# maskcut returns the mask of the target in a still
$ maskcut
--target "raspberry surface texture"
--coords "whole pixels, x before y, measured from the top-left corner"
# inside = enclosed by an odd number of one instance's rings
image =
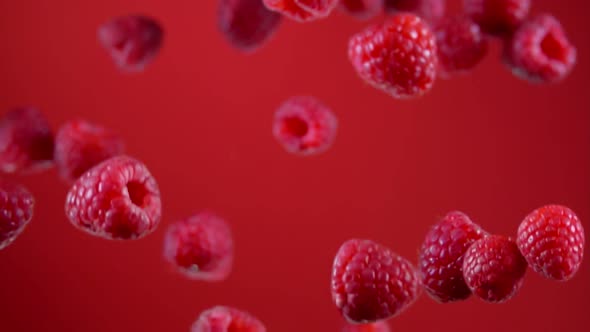
[[[446,3],[447,0],[385,0],[385,8],[386,12],[394,14],[402,12],[410,12],[415,14],[427,21],[432,23],[437,21],[443,17],[445,13]]]
[[[154,231],[160,222],[161,214],[161,205],[160,194],[157,183],[145,165],[136,159],[126,156],[119,156],[107,160],[97,165],[81,176],[73,185],[67,195],[65,209],[66,215],[72,224],[79,229],[96,236],[108,239],[139,239]]]
[[[585,245],[584,229],[581,222],[573,211],[565,206],[557,205],[547,205],[532,212],[523,220],[518,229],[517,242],[519,249],[533,270],[547,278],[559,281],[565,281],[571,279],[579,269],[582,262]]]
[[[223,281],[229,276],[232,267],[234,246],[230,227],[224,220],[210,212],[203,212],[171,225],[168,230],[164,241],[164,255],[167,261],[188,277],[195,280],[216,281]]]
[[[148,64],[152,62],[162,47],[164,33],[162,27],[155,19],[140,15],[128,15],[114,18],[101,25],[98,29],[98,40],[111,56],[115,63],[121,70],[129,72],[138,72],[143,71]]]
[[[528,16],[531,5],[531,0],[463,0],[464,8],[465,13],[480,25],[483,32],[493,35],[505,37],[511,34],[523,21]]]
[[[67,181],[72,182],[77,179],[84,173],[101,162],[115,156],[123,154],[124,149],[124,145],[121,138],[105,128],[101,126],[82,120],[74,120],[66,123],[58,130],[55,140],[55,152],[54,154],[56,167],[62,177]]]
[[[271,38],[278,28],[282,20],[282,16],[278,13],[270,10],[264,6],[262,0],[218,0],[218,27],[225,39],[235,48],[246,53],[250,53],[255,51]]]
[[[506,43],[504,53],[505,62],[516,76],[534,83],[552,83],[561,81],[570,73],[575,65],[577,57],[577,50],[569,41],[563,28],[557,19],[550,15],[541,14],[525,22]]]
[[[498,303],[506,302],[514,296],[522,286],[527,267],[527,263],[525,259],[521,254],[515,242],[511,239],[507,237],[496,235],[490,235],[479,240],[472,244],[464,256],[463,269],[464,276],[466,283],[473,293],[481,299],[487,302]]]
[[[394,317],[410,306],[419,297],[421,286],[419,276],[413,265],[407,260],[381,245],[369,240],[352,239],[344,243],[337,252],[333,265],[331,287],[333,301],[343,316],[351,323],[372,323]]]
[[[263,0],[264,4],[271,10],[281,13],[286,17],[292,20],[303,23],[320,19],[325,18],[330,15],[340,0]]]
[[[266,328],[263,323],[251,314],[241,310],[224,306],[217,306],[202,312],[198,319],[192,324],[191,332],[266,332]]]
[[[0,251],[8,246],[20,235],[31,220],[33,216],[35,201],[30,192],[22,186],[2,180],[0,180]]]
[[[369,324],[348,324],[343,328],[342,332],[391,332],[391,330],[389,326],[386,322],[382,321],[377,322]]]
[[[385,23],[372,26],[353,36],[349,42],[348,52],[349,58],[355,70],[366,82],[396,98],[403,98],[416,97],[422,95],[431,89],[435,81],[437,68],[436,44],[434,35],[426,23],[414,14],[405,13],[396,15],[388,19]]]
[[[45,117],[38,109],[31,107],[21,107],[10,110],[0,118],[0,171],[7,173],[24,173],[37,171],[45,169],[52,165],[54,145],[54,137],[49,124]]]
[[[374,17],[380,14],[383,10],[384,0],[340,0],[340,6],[341,10],[359,19],[369,19]]]
[[[434,299],[443,303],[457,301],[466,299],[471,295],[471,291],[465,282],[463,275],[463,259],[466,252],[471,245],[485,235],[485,231],[478,225],[472,222],[468,216],[461,212],[453,211],[444,216],[427,234],[420,251],[419,264],[423,284],[428,294]]]
[[[279,107],[275,113],[273,125],[273,134],[277,141],[290,153],[301,155],[312,155],[324,152],[331,147],[335,139],[338,126],[338,121],[332,110],[317,99],[310,96],[296,96],[288,99]]]

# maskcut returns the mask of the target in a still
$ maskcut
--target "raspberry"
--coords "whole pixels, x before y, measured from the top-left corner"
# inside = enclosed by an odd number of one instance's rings
[[[396,14],[400,12],[411,12],[430,22],[435,22],[444,16],[446,4],[446,0],[385,0],[385,8],[386,12]]]
[[[352,323],[371,323],[390,318],[400,313],[416,300],[420,293],[420,280],[417,272],[409,261],[381,245],[369,240],[352,239],[344,243],[340,248],[334,260],[332,276],[332,298],[337,307],[345,318]]]
[[[494,35],[501,36],[506,36],[513,32],[523,21],[529,13],[531,5],[531,0],[463,0],[464,9],[465,13],[473,19],[481,28],[483,32]]]
[[[64,124],[57,133],[55,141],[55,163],[57,168],[61,175],[66,181],[73,182],[84,173],[99,163],[112,157],[122,154],[124,149],[123,141],[118,137],[103,127],[81,120],[75,120]]]
[[[547,83],[558,82],[565,78],[572,70],[576,62],[577,53],[576,49],[569,41],[561,25],[552,15],[540,15],[525,22],[514,34],[505,47],[504,56],[505,62],[512,70],[515,75],[535,83]]]
[[[369,19],[378,15],[383,9],[384,4],[384,0],[340,0],[340,8],[345,12],[359,19]]]
[[[260,47],[274,34],[282,20],[281,15],[266,8],[261,0],[219,0],[218,9],[218,27],[230,44],[237,49],[247,53],[252,52]]]
[[[170,226],[165,237],[164,248],[164,254],[165,258],[187,276],[192,279],[211,281],[220,281],[226,279],[231,271],[233,256],[233,241],[230,229],[225,221],[212,213],[206,212],[191,217]]]
[[[263,323],[249,313],[234,308],[222,306],[217,306],[202,312],[191,328],[191,332],[266,332],[266,328]]]
[[[67,217],[74,226],[90,234],[108,239],[136,239],[141,238],[155,230],[160,221],[161,215],[161,205],[159,189],[156,182],[144,164],[128,156],[118,156],[107,160],[90,169],[75,182],[67,195],[65,210]]]
[[[375,323],[369,324],[349,324],[344,327],[343,332],[390,332],[391,330],[389,326],[386,322],[382,321],[380,321]]]
[[[22,186],[13,184],[5,181],[0,180],[0,251],[11,244],[23,231],[32,218],[35,202],[33,197],[29,191]]]
[[[263,0],[264,3],[270,10],[278,12],[291,19],[298,22],[307,22],[325,18],[331,13],[338,3],[339,0]]]
[[[466,72],[470,70],[478,64],[486,54],[488,49],[488,41],[483,35],[478,25],[467,18],[457,17],[443,20],[433,28],[436,37],[439,66],[439,72],[441,76],[448,77],[454,74]]]
[[[432,298],[443,303],[463,300],[469,297],[471,292],[463,277],[463,257],[470,246],[485,235],[485,232],[466,215],[461,212],[455,211],[449,213],[438,222],[428,233],[421,248],[419,262],[422,280],[426,290]]]
[[[579,269],[583,258],[585,239],[582,224],[574,212],[565,206],[555,205],[548,205],[535,210],[526,217],[518,228],[517,243],[518,247],[532,269],[547,278],[560,281],[565,281],[571,279]]]
[[[352,37],[349,42],[348,53],[350,61],[360,77],[373,86],[397,98],[404,98],[420,96],[431,89],[436,77],[436,42],[433,34],[427,24],[414,14],[405,13],[396,15],[389,19],[383,24],[370,27]]]
[[[288,152],[301,155],[309,155],[321,153],[327,150],[332,144],[335,138],[338,125],[337,118],[330,109],[314,97],[306,96],[296,96],[287,100],[280,106],[276,112],[273,127],[273,135]]]
[[[52,165],[54,144],[54,138],[48,122],[41,112],[35,108],[29,107],[20,107],[12,110],[6,113],[0,120],[0,170],[7,173],[24,172],[31,172],[45,169]]]
[[[148,17],[137,15],[129,15],[115,18],[101,25],[98,30],[98,37],[101,44],[109,53],[119,68],[125,71],[132,72],[136,72],[143,71],[146,66],[153,60],[159,51],[162,45],[163,35],[163,30],[159,23],[153,19]]]
[[[464,256],[463,269],[464,276],[466,283],[474,294],[483,300],[488,302],[499,303],[504,302],[512,298],[521,287],[523,283],[523,279],[527,268],[527,263],[524,257],[520,253],[516,244],[512,239],[502,236],[492,235],[480,239],[471,245]]]

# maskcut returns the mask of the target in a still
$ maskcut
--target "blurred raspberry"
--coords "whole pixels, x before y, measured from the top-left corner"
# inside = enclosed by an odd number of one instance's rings
[[[231,271],[233,259],[233,240],[229,225],[223,219],[209,212],[205,212],[193,216],[170,226],[165,237],[164,248],[164,255],[166,259],[188,277],[196,280],[221,281],[227,278]]]
[[[531,5],[531,0],[463,0],[464,8],[465,13],[473,19],[481,28],[483,32],[498,36],[509,36],[521,23],[528,16]]]
[[[11,244],[23,231],[32,218],[35,202],[33,197],[29,191],[22,186],[11,183],[6,181],[0,180],[0,251]]]
[[[98,38],[103,47],[107,50],[119,68],[125,71],[132,72],[141,72],[153,60],[158,53],[162,45],[163,37],[163,30],[159,23],[153,19],[145,16],[137,15],[129,15],[115,18],[101,25],[98,29]]]
[[[144,164],[128,156],[119,156],[107,160],[99,164],[84,174],[74,183],[67,196],[65,208],[66,215],[74,226],[90,234],[108,239],[139,239],[154,231],[160,221],[161,215],[161,208],[160,193],[156,182]]]
[[[266,327],[257,318],[246,312],[234,308],[222,306],[217,306],[202,312],[191,328],[191,332],[266,332]]]
[[[385,8],[386,12],[396,14],[402,12],[410,12],[419,16],[429,22],[435,22],[444,16],[446,4],[446,0],[385,0]]]
[[[29,107],[22,107],[13,109],[0,118],[0,170],[6,173],[25,172],[25,173],[43,170],[51,166],[53,160],[54,138],[48,122],[42,113],[35,108]]]
[[[383,10],[384,0],[340,0],[340,8],[345,12],[359,19],[369,19],[374,17],[380,14]]]
[[[547,278],[560,281],[565,281],[571,279],[579,269],[582,262],[585,242],[584,230],[580,221],[574,212],[565,206],[555,205],[548,205],[535,210],[526,217],[520,225],[518,230],[517,243],[520,250],[533,270]]]
[[[391,330],[388,324],[387,323],[383,321],[379,321],[379,322],[368,324],[348,324],[343,328],[342,332],[390,332]]]
[[[338,3],[339,0],[263,0],[264,3],[269,9],[280,13],[292,20],[303,23],[320,19],[329,16]]]
[[[72,182],[77,179],[84,173],[101,162],[115,156],[122,154],[124,149],[123,141],[119,137],[108,130],[98,125],[82,120],[69,121],[61,127],[56,136],[55,143],[55,164],[61,176],[67,181]]]

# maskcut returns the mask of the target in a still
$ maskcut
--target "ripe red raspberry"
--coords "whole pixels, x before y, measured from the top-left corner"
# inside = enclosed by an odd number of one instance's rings
[[[391,330],[389,326],[386,322],[382,321],[377,322],[369,324],[349,324],[344,327],[343,332],[390,332]]]
[[[468,18],[458,17],[443,20],[434,27],[434,33],[436,37],[439,66],[439,74],[444,77],[449,77],[455,74],[467,72],[477,65],[483,59],[487,52],[488,48],[488,41],[481,31],[478,25]]]
[[[417,271],[409,261],[381,245],[369,240],[352,239],[344,243],[340,248],[334,260],[332,276],[332,297],[335,304],[345,318],[352,323],[371,323],[390,318],[400,313],[416,300],[420,293],[421,285]]]
[[[105,160],[123,153],[124,147],[123,141],[116,135],[102,127],[82,120],[69,121],[61,127],[56,136],[55,143],[55,163],[58,170],[61,175],[66,181],[73,182],[92,167]]]
[[[231,271],[233,259],[233,241],[230,227],[223,219],[209,212],[204,212],[171,225],[166,234],[164,245],[164,257],[181,272],[191,279],[211,281],[221,281],[227,278]]]
[[[287,100],[276,110],[273,126],[273,135],[278,141],[288,152],[301,155],[309,155],[321,153],[327,150],[332,144],[335,138],[338,125],[337,118],[330,109],[314,97],[306,96],[296,96]]]
[[[7,173],[22,172],[31,172],[45,169],[52,165],[54,144],[54,138],[48,122],[41,112],[34,108],[30,107],[20,107],[12,110],[6,113],[0,120],[0,170]]]
[[[29,191],[22,186],[0,180],[0,250],[11,244],[23,231],[32,218],[35,202],[33,197]]]
[[[465,280],[472,292],[484,301],[496,303],[502,303],[512,298],[522,286],[524,277],[527,267],[527,263],[525,259],[521,254],[515,242],[511,239],[503,236],[492,235],[480,239],[471,245],[464,256],[463,271]]]
[[[463,0],[464,8],[465,13],[473,19],[481,28],[483,32],[494,35],[501,36],[506,36],[515,30],[528,15],[531,5],[531,0]]]
[[[577,51],[568,39],[565,32],[559,22],[552,15],[540,15],[525,22],[506,43],[504,54],[505,62],[512,70],[515,75],[535,83],[548,83],[557,82],[565,78],[571,71],[576,63]]]
[[[266,328],[261,321],[247,312],[239,310],[234,308],[222,306],[217,306],[202,312],[191,328],[191,332],[266,332]]]
[[[526,217],[518,228],[517,243],[521,252],[533,270],[550,279],[564,281],[571,279],[577,272],[582,262],[585,242],[584,230],[580,221],[574,212],[565,206],[555,205],[548,205],[535,210]]]
[[[325,18],[331,13],[338,3],[338,0],[263,0],[264,4],[271,10],[278,12],[289,18],[298,22],[307,22]]]
[[[410,12],[419,16],[429,22],[435,22],[444,16],[446,4],[446,0],[385,0],[385,8],[386,12],[396,14],[400,12]]]
[[[369,19],[376,16],[382,12],[384,4],[384,0],[340,0],[340,8],[345,12],[359,19]]]
[[[161,206],[160,193],[156,182],[144,164],[128,156],[119,156],[104,161],[88,171],[77,180],[68,193],[65,206],[66,215],[74,226],[90,234],[108,239],[136,239],[141,238],[154,231],[160,221],[161,215]]]
[[[130,15],[115,18],[101,25],[98,29],[98,37],[101,44],[109,53],[119,68],[125,71],[134,72],[143,71],[145,67],[153,60],[158,53],[162,45],[163,35],[163,30],[159,23],[153,19],[148,17],[137,15]]]
[[[397,98],[404,98],[420,96],[431,89],[435,81],[437,64],[436,57],[436,42],[433,34],[427,24],[414,14],[405,13],[394,16],[381,25],[372,26],[352,37],[349,42],[348,53],[350,61],[360,77],[373,86]]]
[[[449,213],[438,222],[428,233],[421,248],[419,260],[419,265],[424,286],[429,295],[436,300],[443,303],[464,300],[470,296],[471,292],[463,277],[463,259],[466,252],[473,243],[483,237],[486,233],[480,226],[472,222],[468,216],[461,212],[455,211]]]
[[[219,0],[218,9],[218,27],[224,36],[232,46],[241,51],[248,53],[255,51],[265,43],[274,34],[282,20],[281,15],[266,8],[261,0]]]

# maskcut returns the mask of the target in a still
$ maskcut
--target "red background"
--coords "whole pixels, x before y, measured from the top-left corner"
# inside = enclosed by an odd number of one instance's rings
[[[8,332],[33,331],[186,331],[202,309],[219,304],[235,306],[258,315],[271,331],[339,331],[342,320],[331,301],[329,289],[331,264],[339,244],[351,237],[372,238],[415,261],[419,245],[431,224],[451,209],[462,210],[491,232],[514,235],[521,219],[533,209],[552,202],[571,206],[590,230],[590,40],[586,1],[534,1],[534,10],[554,13],[562,22],[579,51],[578,64],[571,76],[559,86],[533,86],[514,78],[500,65],[498,44],[473,75],[437,83],[433,91],[419,100],[397,101],[363,84],[355,75],[345,55],[348,37],[366,25],[337,12],[328,20],[304,25],[286,22],[269,45],[254,55],[243,56],[228,46],[216,29],[216,1],[182,0],[117,0],[85,1],[21,0],[0,2],[0,112],[25,103],[41,108],[55,127],[76,116],[107,125],[126,139],[128,152],[145,162],[158,180],[163,196],[164,220],[155,234],[136,242],[112,242],[92,237],[73,228],[64,217],[63,206],[67,187],[58,180],[55,171],[20,179],[37,197],[36,217],[18,240],[0,254],[0,330]],[[424,295],[414,306],[391,322],[395,331],[586,331],[590,322],[590,263],[586,261],[578,275],[567,284],[547,281],[529,271],[525,285],[515,299],[503,305],[486,304],[474,298],[459,304],[439,305]],[[232,223],[237,250],[234,272],[225,283],[192,282],[175,273],[162,259],[162,239],[167,224],[208,207]],[[306,158],[289,155],[275,142],[270,132],[273,111],[285,98],[295,94],[313,94],[332,107],[341,122],[335,146],[324,155]],[[165,45],[156,61],[142,74],[121,74],[96,41],[96,27],[111,16],[142,12],[160,19],[166,30]]]

